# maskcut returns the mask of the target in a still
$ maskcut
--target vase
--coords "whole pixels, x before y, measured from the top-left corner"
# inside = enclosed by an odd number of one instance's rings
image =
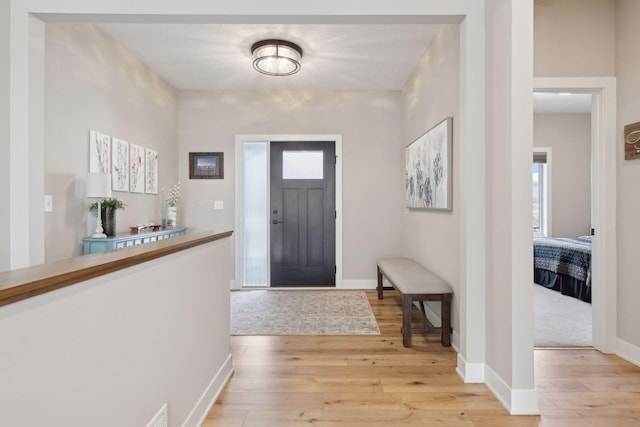
[[[175,228],[177,225],[177,207],[175,206],[168,206],[167,209],[167,228]]]
[[[102,207],[101,212],[102,226],[105,234],[109,237],[114,237],[116,234],[116,210],[109,207]]]

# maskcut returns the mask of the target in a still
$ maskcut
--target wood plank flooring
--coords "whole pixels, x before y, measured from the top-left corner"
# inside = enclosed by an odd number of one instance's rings
[[[379,302],[374,291],[367,294],[381,331],[381,336],[232,336],[233,361],[235,372],[205,421],[204,427],[244,427],[333,426],[366,427],[385,426],[466,426],[489,427],[512,426],[640,426],[640,368],[614,356],[604,355],[594,350],[536,350],[536,382],[539,393],[541,416],[510,416],[489,390],[483,384],[464,384],[455,371],[456,355],[453,349],[442,347],[436,334],[425,337],[414,333],[412,349],[403,347],[401,333],[401,301],[394,291],[385,291],[385,299]],[[417,310],[414,321],[419,322]]]

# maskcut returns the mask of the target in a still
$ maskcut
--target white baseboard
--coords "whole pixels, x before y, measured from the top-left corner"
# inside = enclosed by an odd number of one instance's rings
[[[539,415],[540,413],[538,405],[538,396],[535,389],[516,389],[511,391],[511,406],[510,415]]]
[[[460,337],[458,333],[454,330],[451,335],[451,341],[452,347],[459,355],[460,349]]]
[[[485,367],[484,363],[468,363],[460,353],[458,353],[457,358],[457,364],[456,371],[465,383],[484,383],[485,379]]]
[[[529,390],[525,389],[512,389],[494,370],[485,365],[485,383],[504,407],[508,410],[511,415],[539,415],[538,402],[538,398],[534,389]]]
[[[205,421],[207,416],[225,385],[228,381],[233,373],[232,359],[232,355],[230,354],[225,362],[218,371],[209,384],[194,407],[191,411],[182,425],[182,427],[200,427]]]
[[[616,344],[616,355],[630,362],[637,366],[640,366],[640,347],[634,345],[618,338]]]
[[[349,280],[343,279],[342,282],[341,289],[349,289],[358,290],[362,289],[366,290],[371,289],[377,289],[377,279],[357,280]]]

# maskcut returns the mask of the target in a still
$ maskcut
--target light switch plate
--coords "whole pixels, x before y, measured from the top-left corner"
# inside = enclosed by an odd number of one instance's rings
[[[45,195],[44,198],[44,212],[52,212],[53,210],[53,199],[52,195]]]
[[[223,201],[219,200],[215,200],[217,201],[214,201],[214,210],[220,210],[224,209],[224,205]]]

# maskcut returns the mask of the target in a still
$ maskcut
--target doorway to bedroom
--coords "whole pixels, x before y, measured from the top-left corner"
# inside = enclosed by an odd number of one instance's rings
[[[534,346],[539,347],[589,347],[593,345],[591,296],[591,256],[592,205],[591,164],[592,160],[591,119],[592,95],[587,93],[553,92],[538,92],[534,94],[533,151],[531,172],[532,180],[532,224],[534,260]]]

